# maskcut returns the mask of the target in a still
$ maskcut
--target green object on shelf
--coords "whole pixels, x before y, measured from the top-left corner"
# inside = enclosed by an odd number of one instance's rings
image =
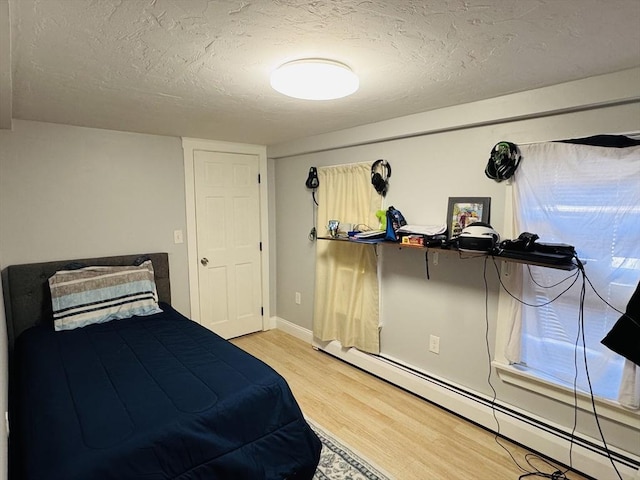
[[[387,222],[386,217],[386,210],[378,210],[376,213],[376,217],[377,217],[380,223],[379,229],[382,230],[386,230],[386,226]]]

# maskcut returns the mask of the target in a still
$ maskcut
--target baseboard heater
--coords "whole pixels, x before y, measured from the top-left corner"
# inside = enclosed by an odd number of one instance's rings
[[[314,339],[313,347],[349,363],[429,401],[490,431],[497,433],[498,425],[500,435],[531,450],[565,465],[570,465],[574,470],[596,479],[617,478],[609,457],[610,456],[624,480],[640,480],[640,459],[625,451],[609,446],[609,455],[603,445],[601,441],[576,433],[572,434],[570,430],[507,404],[496,402],[491,398],[414,368],[390,357],[366,354],[354,348],[343,348],[338,341],[320,342]]]

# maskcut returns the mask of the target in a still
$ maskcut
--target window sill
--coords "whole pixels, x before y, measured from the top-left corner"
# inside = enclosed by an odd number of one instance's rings
[[[576,399],[573,390],[539,378],[509,365],[494,361],[491,363],[496,369],[501,380],[505,382],[548,397],[572,406],[576,403]],[[594,400],[598,416],[610,419],[640,431],[640,410],[634,410],[623,407],[618,402],[595,398]],[[582,392],[577,392],[577,407],[581,409],[592,413],[593,409],[590,396]]]

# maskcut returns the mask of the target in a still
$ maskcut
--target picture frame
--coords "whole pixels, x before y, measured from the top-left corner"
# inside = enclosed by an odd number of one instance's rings
[[[449,197],[448,201],[447,220],[446,224],[449,240],[459,236],[463,229],[473,223],[478,222],[490,223],[490,211],[491,197]]]

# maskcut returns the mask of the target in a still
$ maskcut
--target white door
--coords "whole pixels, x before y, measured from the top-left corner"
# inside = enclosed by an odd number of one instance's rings
[[[258,155],[229,153],[195,150],[194,163],[196,214],[196,233],[198,264],[200,323],[224,338],[232,338],[262,329],[260,221],[259,186],[259,159]]]

